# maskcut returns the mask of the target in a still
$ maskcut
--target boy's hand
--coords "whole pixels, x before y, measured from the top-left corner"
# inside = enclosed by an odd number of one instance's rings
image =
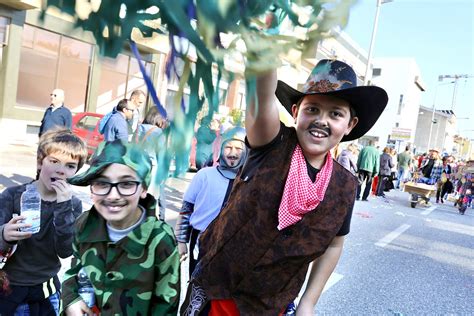
[[[32,233],[28,232],[23,232],[19,229],[24,228],[31,227],[31,224],[22,223],[20,222],[26,219],[26,217],[24,216],[14,216],[9,222],[5,224],[3,231],[3,239],[8,242],[14,242],[32,237]]]
[[[185,243],[178,242],[178,252],[180,256],[180,262],[184,262],[187,258],[188,254],[187,244]]]
[[[72,189],[70,185],[64,180],[57,180],[53,182],[52,181],[51,186],[56,192],[57,199],[57,203],[59,203],[67,201],[71,199],[72,197]]]
[[[65,309],[65,314],[69,316],[81,316],[85,315],[92,316],[95,314],[92,311],[86,304],[83,300],[81,300],[69,306]]]

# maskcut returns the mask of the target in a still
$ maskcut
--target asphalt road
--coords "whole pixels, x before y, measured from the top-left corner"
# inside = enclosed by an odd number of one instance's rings
[[[387,194],[387,198],[373,198],[367,202],[356,202],[351,227],[351,232],[346,238],[345,249],[337,267],[316,307],[316,315],[474,315],[474,209],[469,209],[465,215],[459,215],[451,202],[444,204],[435,204],[428,208],[409,208],[408,193],[393,190]]]

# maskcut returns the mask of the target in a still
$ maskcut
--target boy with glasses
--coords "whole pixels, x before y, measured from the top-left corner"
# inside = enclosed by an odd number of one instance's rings
[[[117,141],[102,143],[92,159],[90,168],[84,173],[69,179],[70,184],[82,186],[90,185],[94,206],[80,216],[76,222],[76,233],[73,243],[73,253],[76,263],[66,272],[63,284],[62,305],[66,315],[92,315],[92,311],[86,304],[78,293],[79,285],[76,277],[82,268],[94,287],[96,307],[105,315],[172,315],[177,313],[180,292],[179,259],[176,242],[171,227],[156,218],[155,200],[147,191],[151,177],[151,163],[146,152],[134,145]]]

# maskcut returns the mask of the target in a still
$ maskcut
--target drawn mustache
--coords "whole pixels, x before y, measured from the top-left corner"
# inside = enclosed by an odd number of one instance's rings
[[[329,127],[318,122],[311,122],[307,130],[316,129],[318,129],[324,132],[329,136],[331,135],[331,131]]]

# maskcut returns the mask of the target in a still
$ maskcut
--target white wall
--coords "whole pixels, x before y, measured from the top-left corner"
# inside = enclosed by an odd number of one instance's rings
[[[409,142],[413,144],[415,134],[418,116],[419,108],[423,91],[420,88],[414,81],[417,76],[421,82],[421,74],[414,58],[376,58],[373,62],[373,69],[381,68],[381,75],[372,77],[372,84],[384,88],[389,96],[389,100],[386,108],[377,122],[374,126],[366,135],[379,137],[379,143],[382,147],[387,143],[388,137],[392,133],[392,128],[397,127],[397,122],[399,128],[411,129],[411,137]],[[400,114],[398,114],[401,94],[403,96]],[[399,147],[404,148],[405,142],[400,142]]]

